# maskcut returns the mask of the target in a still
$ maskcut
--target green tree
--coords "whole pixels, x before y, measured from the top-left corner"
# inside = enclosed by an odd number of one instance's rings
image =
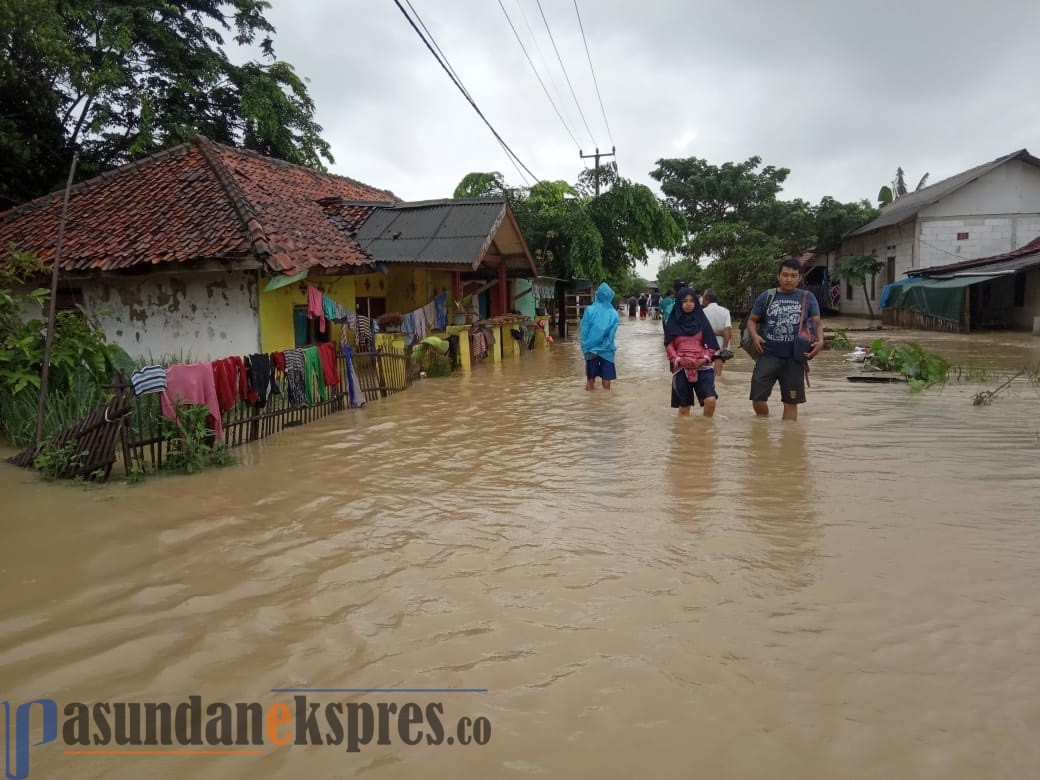
[[[685,235],[682,217],[665,206],[649,188],[618,176],[615,168],[604,166],[601,170],[601,195],[593,196],[588,172],[581,174],[575,186],[563,180],[538,182],[529,188],[510,188],[498,172],[475,172],[466,175],[455,189],[455,197],[478,197],[502,193],[509,199],[520,228],[543,274],[564,279],[581,278],[606,281],[619,292],[631,285],[632,271],[639,263],[646,264],[649,252],[654,250],[675,251]]]
[[[314,118],[314,106],[304,81],[288,63],[276,60],[271,36],[275,30],[263,15],[270,6],[266,0],[68,0],[58,3],[41,0],[0,0],[0,44],[5,62],[0,71],[0,89],[5,108],[0,124],[0,149],[11,149],[41,168],[4,181],[2,196],[12,202],[48,192],[61,179],[74,148],[82,148],[82,178],[184,141],[199,132],[221,143],[245,147],[298,164],[319,168],[333,157]],[[224,51],[228,33],[239,47],[259,46],[261,59],[235,64]]]
[[[452,198],[459,199],[512,196],[501,173],[497,172],[474,172],[466,175],[455,189]]]
[[[736,301],[775,279],[776,262],[782,255],[803,250],[815,241],[815,218],[813,208],[803,200],[783,201],[777,199],[789,169],[762,165],[762,159],[756,156],[741,163],[728,162],[718,167],[698,158],[657,160],[657,168],[649,174],[660,182],[668,204],[686,216],[690,232],[682,250],[689,259],[709,261],[698,279],[700,284],[713,286],[723,300]]]
[[[57,28],[53,5],[43,0],[0,0],[0,211],[58,187],[66,158],[64,129],[60,120],[61,96],[52,86],[70,55],[62,40],[63,31]]]
[[[675,281],[681,279],[694,287],[703,289],[706,285],[702,284],[703,270],[695,259],[687,257],[667,257],[661,264],[658,274],[657,281],[659,289],[664,293],[673,288]]]
[[[839,262],[835,277],[849,283],[861,285],[871,318],[873,318],[874,314],[867,288],[867,280],[882,270],[882,264],[879,259],[871,255],[843,256]]]
[[[893,201],[910,194],[906,185],[904,172],[901,167],[897,167],[896,174],[891,184],[883,186],[880,190],[878,196],[879,205],[883,206],[891,204]],[[930,174],[925,172],[913,192],[921,190],[925,187]]]
[[[720,222],[749,222],[756,207],[775,200],[790,170],[767,165],[760,169],[761,158],[755,156],[742,163],[727,162],[717,167],[700,158],[659,159],[650,176],[659,182],[667,204],[686,216],[690,235],[695,236],[708,227]]]
[[[850,232],[866,224],[877,217],[881,211],[872,207],[866,199],[856,202],[842,203],[829,196],[824,196],[815,210],[815,228],[817,236],[816,247],[818,251],[827,252],[837,249],[841,244],[843,237]]]

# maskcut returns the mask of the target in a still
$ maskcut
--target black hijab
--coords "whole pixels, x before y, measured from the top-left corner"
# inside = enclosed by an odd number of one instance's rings
[[[711,325],[697,297],[692,289],[687,287],[679,291],[676,297],[676,301],[666,322],[664,342],[666,346],[679,336],[691,336],[701,333],[703,346],[707,349],[718,351],[720,347]],[[692,297],[695,304],[694,311],[687,313],[683,311],[682,303],[686,296]]]

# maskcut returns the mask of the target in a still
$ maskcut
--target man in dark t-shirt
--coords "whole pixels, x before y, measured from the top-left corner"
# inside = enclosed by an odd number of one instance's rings
[[[752,375],[750,396],[756,416],[768,416],[768,400],[775,382],[780,381],[784,420],[797,420],[798,405],[805,402],[805,361],[814,358],[823,347],[823,332],[819,306],[815,296],[807,291],[797,289],[801,278],[801,268],[796,260],[784,260],[778,274],[778,287],[770,300],[770,292],[762,293],[755,302],[749,316],[747,326],[756,350],[760,353]],[[795,355],[795,340],[799,330],[803,303],[813,336],[811,349],[803,357]]]

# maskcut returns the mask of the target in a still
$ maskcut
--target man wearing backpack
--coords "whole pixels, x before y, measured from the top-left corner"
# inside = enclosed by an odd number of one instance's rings
[[[816,356],[823,347],[823,332],[819,306],[814,295],[806,291],[797,289],[801,279],[801,267],[796,260],[785,260],[780,265],[777,289],[763,292],[755,301],[747,322],[747,328],[754,349],[759,355],[752,375],[750,397],[756,415],[765,416],[769,414],[768,400],[776,381],[780,382],[784,420],[797,420],[799,404],[805,403],[805,384],[806,362]],[[811,323],[812,339],[808,344],[798,335],[803,321]]]

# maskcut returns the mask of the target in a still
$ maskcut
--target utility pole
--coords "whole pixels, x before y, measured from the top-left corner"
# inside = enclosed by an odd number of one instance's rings
[[[595,158],[595,195],[598,197],[600,193],[600,183],[599,179],[600,157],[610,157],[615,156],[615,148],[613,145],[610,153],[601,153],[597,147],[594,154],[584,155],[579,148],[579,156],[583,159]]]
[[[70,192],[80,152],[74,151],[64,195],[58,228],[55,252],[52,265],[49,307],[39,398],[35,442],[38,451],[43,441],[51,352],[55,328],[56,312],[56,300],[64,229],[66,224]]]

